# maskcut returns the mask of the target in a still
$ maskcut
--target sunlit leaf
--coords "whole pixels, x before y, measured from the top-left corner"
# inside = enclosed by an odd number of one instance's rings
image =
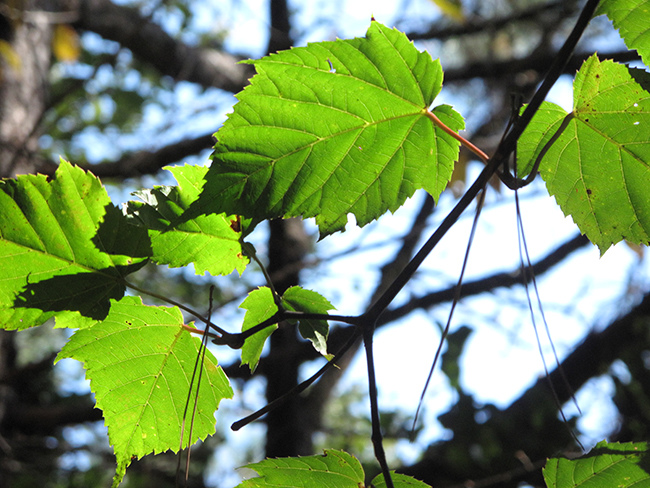
[[[282,302],[285,309],[298,312],[325,314],[329,311],[335,308],[328,300],[318,293],[298,286],[295,286],[288,289],[282,296]],[[322,355],[327,356],[327,339],[329,330],[329,326],[327,320],[300,320],[298,324],[299,330],[302,337],[311,341],[317,351]]]
[[[207,167],[185,165],[166,168],[173,174],[179,186],[161,186],[135,192],[142,202],[129,202],[127,212],[147,227],[151,240],[153,252],[152,260],[160,264],[166,264],[172,267],[180,267],[193,263],[197,274],[227,275],[236,269],[241,275],[249,259],[242,253],[241,236],[241,225],[238,217],[221,214],[201,215],[177,224],[178,217],[197,199],[204,181]]]
[[[548,488],[650,488],[650,459],[648,459],[648,449],[646,443],[609,443],[602,441],[587,454],[576,459],[554,458],[548,461],[544,470],[544,478]]]
[[[189,418],[183,418],[188,398],[190,402],[187,411],[193,412],[199,378],[195,378],[190,396],[190,383],[201,341],[183,328],[183,319],[180,310],[176,308],[145,306],[137,297],[126,297],[113,304],[107,317],[96,325],[77,331],[61,351],[57,359],[72,358],[83,362],[98,407],[102,410],[111,443],[116,454],[118,466],[114,486],[118,485],[132,459],[152,453],[159,453],[170,449],[176,452],[181,446],[181,436],[185,447],[215,432],[215,413],[221,400],[232,397],[233,392],[225,375],[212,354],[206,350],[205,360],[191,438],[189,434]]]
[[[349,213],[353,214],[362,227],[389,210],[394,211],[420,187],[437,198],[446,186],[458,155],[459,143],[432,123],[426,112],[441,89],[443,76],[439,61],[433,61],[428,53],[419,52],[403,33],[373,21],[365,38],[316,43],[282,52],[252,62],[258,73],[238,96],[239,102],[220,131],[203,192],[194,208],[196,212],[236,213],[259,220],[277,217],[315,217],[322,236],[344,229]],[[463,118],[448,106],[439,106],[432,111],[453,130],[463,129]]]
[[[52,180],[43,175],[26,175],[0,182],[0,316],[8,320],[0,324],[3,328],[20,329],[40,324],[52,317],[57,317],[57,326],[77,327],[105,318],[109,308],[109,300],[122,298],[125,290],[124,276],[140,268],[151,253],[148,236],[144,230],[129,224],[118,209],[114,207],[100,181],[91,174],[62,161]],[[25,309],[18,313],[11,308]]]
[[[650,65],[650,5],[647,0],[601,0],[597,14],[606,14],[613,24],[619,31],[629,49],[633,49],[637,51],[646,65]]]
[[[278,310],[269,287],[262,287],[249,293],[248,297],[241,303],[240,308],[247,310],[244,319],[242,327],[243,332],[259,324],[273,316]],[[251,371],[255,371],[265,344],[267,338],[277,329],[277,325],[272,325],[257,332],[246,339],[241,352],[241,362],[248,365]]]
[[[429,485],[421,481],[406,475],[392,472],[391,475],[391,479],[395,488],[429,488]],[[371,485],[374,488],[386,488],[387,486],[384,476],[380,474],[378,475],[372,480]]]
[[[648,244],[650,238],[650,95],[635,79],[643,80],[643,75],[611,61],[599,61],[595,55],[584,63],[574,82],[574,110],[569,114],[556,105],[545,103],[538,112],[520,140],[518,150],[520,173],[525,174],[543,150],[548,150],[541,160],[539,171],[548,188],[566,215],[570,215],[583,233],[604,252],[613,244],[625,240],[635,244]]]
[[[4,39],[0,39],[0,59],[7,63],[7,65],[17,72],[21,72],[22,64],[20,57],[16,51],[10,43]]]
[[[269,459],[246,466],[258,473],[259,477],[246,480],[240,484],[237,488],[266,488],[274,487],[297,488],[320,488],[326,486],[330,488],[363,488],[364,478],[363,468],[357,459],[343,451],[325,450],[323,455],[288,458]]]
[[[343,451],[331,450],[325,450],[323,455],[272,459],[267,459],[261,462],[244,466],[259,473],[259,477],[248,479],[241,483],[237,488],[269,488],[273,487],[296,488],[364,488],[365,475],[360,462],[353,456]],[[390,473],[395,488],[428,488],[429,485],[403,474]],[[376,488],[385,488],[386,484],[382,475],[377,475],[370,485]]]
[[[73,62],[79,60],[80,50],[79,37],[75,29],[71,26],[67,24],[55,24],[52,39],[52,51],[57,60],[65,62]]]
[[[462,4],[460,0],[431,0],[441,11],[445,15],[458,22],[463,22],[465,18],[463,11]]]

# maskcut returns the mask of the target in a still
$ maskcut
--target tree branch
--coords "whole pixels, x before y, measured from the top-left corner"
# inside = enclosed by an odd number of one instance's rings
[[[557,417],[557,408],[552,400],[548,379],[543,376],[507,408],[503,410],[492,408],[485,409],[490,415],[489,419],[479,426],[482,431],[489,432],[492,438],[502,443],[498,461],[491,462],[491,472],[516,468],[520,464],[511,454],[518,450],[524,453],[531,459],[542,459],[551,452],[565,448],[569,436],[558,431],[562,426]],[[593,332],[568,356],[562,361],[561,366],[549,374],[561,404],[570,401],[572,392],[566,389],[562,374],[568,378],[571,388],[577,392],[589,379],[606,372],[613,361],[625,354],[636,351],[639,355],[648,348],[647,325],[650,318],[650,294],[647,294],[640,303],[600,332]],[[453,440],[439,443],[416,464],[398,470],[435,486],[442,486],[449,483],[461,483],[468,479],[480,479],[487,475],[477,463],[473,467],[463,466],[463,470],[456,470],[444,461],[446,449],[454,444],[454,451],[470,451],[472,446],[464,443],[479,443],[478,438],[459,440],[456,434]],[[445,426],[461,420],[462,410],[455,407],[443,416]],[[511,486],[517,486],[518,478],[514,478]],[[472,415],[480,409],[473,406]],[[527,435],[516,435],[524,431]]]
[[[187,81],[196,83],[204,87],[214,87],[233,92],[239,92],[254,72],[252,66],[237,64],[240,58],[216,49],[201,48],[188,45],[170,36],[158,25],[143,17],[136,8],[117,5],[107,0],[81,0],[79,8],[79,18],[75,25],[79,29],[95,32],[105,39],[115,41],[132,51],[137,58],[150,64],[162,74],[172,77],[175,81]]]
[[[430,29],[424,32],[410,32],[406,35],[412,40],[428,40],[432,39],[441,40],[488,31],[493,31],[513,25],[512,23],[530,20],[539,24],[540,17],[554,12],[553,21],[558,17],[565,18],[571,15],[577,10],[576,5],[577,2],[568,2],[565,0],[559,0],[551,3],[542,3],[529,8],[516,11],[511,15],[507,15],[496,18],[482,19],[469,19],[466,23],[459,25],[454,25],[444,28],[440,28],[437,24]]]
[[[388,324],[401,318],[418,309],[429,309],[440,304],[452,301],[457,288],[454,286],[449,288],[428,294],[418,298],[414,298],[402,306],[386,310],[381,316],[378,322],[378,326]],[[480,279],[463,283],[460,296],[464,298],[494,291],[496,288],[517,286],[522,284],[522,280],[520,268],[507,272],[499,273]],[[540,276],[562,262],[572,253],[587,245],[590,241],[584,235],[579,235],[560,245],[535,264],[531,268],[535,276]],[[530,278],[531,274],[526,272],[526,277]]]
[[[417,310],[427,310],[441,304],[450,302],[454,297],[456,285],[413,299],[404,305],[393,309],[389,309],[382,314],[377,322],[377,327],[385,326]],[[476,280],[463,283],[461,298],[465,298],[491,292],[497,288],[521,285],[522,281],[518,265],[514,270],[495,274]],[[582,235],[578,235],[559,246],[533,265],[532,269],[537,278],[565,260],[569,255],[589,244],[589,240]],[[351,326],[332,328],[328,341],[330,349],[335,350],[341,347],[349,339]],[[320,357],[310,343],[300,342],[297,349],[291,351],[292,357],[297,358],[301,361],[310,361]],[[237,364],[224,367],[229,377],[249,377],[248,373]],[[265,362],[262,360],[255,374],[267,373]],[[387,280],[391,280],[393,272],[387,269],[385,276]],[[345,369],[345,360],[336,363],[341,369]],[[378,291],[384,287],[380,286]]]
[[[542,72],[548,69],[557,57],[557,53],[542,52],[533,54],[524,58],[499,61],[491,60],[468,64],[460,68],[453,68],[445,70],[445,82],[464,81],[477,78],[486,79],[503,79],[504,76],[508,76],[529,71]],[[616,51],[607,53],[597,53],[600,60],[612,59],[618,62],[628,62],[640,60],[640,56],[634,51]],[[574,74],[581,67],[583,63],[593,52],[576,54],[567,59],[567,63],[560,72],[564,74]]]
[[[185,139],[153,151],[143,150],[128,154],[117,160],[96,164],[88,167],[95,175],[101,178],[117,178],[122,179],[156,173],[164,166],[178,162],[185,158],[196,154],[203,150],[211,148],[214,144],[214,139],[212,133],[189,139]]]

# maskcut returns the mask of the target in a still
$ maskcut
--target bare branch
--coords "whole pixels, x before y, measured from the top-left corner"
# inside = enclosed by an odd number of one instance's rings
[[[565,448],[568,441],[568,434],[561,435],[562,424],[557,417],[557,408],[553,402],[547,378],[542,377],[505,410],[490,409],[490,418],[480,427],[505,442],[511,432],[527,432],[525,436],[513,436],[507,441],[515,445],[503,447],[498,461],[492,460],[491,465],[496,469],[514,469],[522,464],[509,455],[517,449],[533,459],[542,459],[551,451]],[[634,352],[640,355],[648,347],[647,324],[650,319],[650,293],[640,303],[600,332],[593,332],[561,363],[561,367],[549,374],[561,403],[569,401],[572,393],[565,386],[561,376],[563,370],[570,383],[571,388],[577,391],[590,379],[607,371],[612,362],[623,355]],[[476,466],[456,472],[445,464],[444,450],[449,441],[440,443],[426,454],[418,463],[398,470],[435,486],[442,486],[448,483],[462,483],[469,479],[480,479],[482,467]],[[521,470],[509,479],[509,486],[518,486],[518,481],[529,473]],[[453,418],[461,415],[460,409],[452,409],[445,417],[445,423],[454,422]],[[456,442],[455,449],[470,449],[469,445],[461,446]]]
[[[455,286],[444,290],[433,292],[421,297],[412,299],[405,305],[384,311],[378,322],[378,326],[387,324],[401,318],[418,309],[429,309],[439,304],[449,302],[453,300],[455,292]],[[521,269],[517,269],[509,272],[498,273],[481,279],[463,283],[461,298],[478,295],[482,293],[490,292],[501,287],[512,287],[522,284]],[[589,241],[585,236],[579,235],[562,244],[552,251],[542,259],[533,265],[531,272],[536,276],[540,276],[556,265],[561,263],[573,252],[587,245]],[[532,275],[527,273],[528,278]]]
[[[175,163],[189,156],[195,155],[203,150],[211,148],[214,144],[213,134],[206,134],[192,139],[185,139],[153,151],[143,150],[128,154],[117,160],[93,165],[89,169],[97,176],[103,178],[117,178],[121,179],[155,173],[163,167],[170,164]]]
[[[252,66],[237,64],[239,58],[219,50],[190,46],[170,36],[158,25],[141,15],[136,8],[117,5],[107,0],[82,0],[80,4],[79,20],[75,25],[80,29],[95,32],[105,39],[115,41],[132,51],[137,58],[150,64],[162,74],[172,77],[176,81],[190,81],[205,87],[216,87],[232,92],[239,92],[253,73]]]
[[[406,35],[413,40],[426,40],[430,39],[443,40],[448,38],[474,34],[479,32],[492,31],[512,25],[513,22],[532,21],[539,25],[540,18],[552,14],[553,20],[558,17],[565,18],[575,13],[577,7],[576,2],[568,2],[565,0],[556,0],[555,2],[538,4],[528,8],[516,11],[512,14],[503,16],[498,18],[480,19],[468,19],[468,21],[460,25],[453,25],[446,28],[441,28],[437,25],[424,32],[410,32]]]

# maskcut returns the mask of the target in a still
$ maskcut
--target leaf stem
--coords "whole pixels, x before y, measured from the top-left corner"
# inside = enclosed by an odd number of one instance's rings
[[[231,334],[211,322],[210,320],[194,310],[172,299],[154,292],[141,288],[125,280],[124,279],[124,284],[128,287],[138,292],[160,300],[177,307],[195,317],[207,325],[213,328],[216,332],[225,336],[231,336]]]
[[[576,24],[555,58],[544,80],[521,115],[515,122],[510,130],[501,141],[494,154],[486,163],[485,167],[474,182],[423,246],[380,297],[374,302],[364,315],[368,315],[374,322],[388,307],[417,270],[424,260],[470,204],[488,181],[507,160],[516,147],[517,141],[559,77],[568,61],[572,52],[598,6],[599,0],[588,0],[579,17]]]
[[[198,334],[209,337],[215,339],[219,338],[221,337],[216,334],[212,333],[206,330],[202,330],[191,326],[183,323],[181,327],[191,333]]]
[[[517,178],[515,173],[514,179],[504,178],[504,175],[500,175],[503,183],[509,188],[513,190],[516,190],[525,186],[532,182],[538,172],[541,161],[551,147],[562,134],[571,121],[575,117],[575,113],[571,111],[563,120],[561,124],[551,138],[546,143],[538,154],[532,167],[528,175],[522,179]]]
[[[256,250],[253,245],[247,242],[244,242],[242,247],[245,251],[248,256],[255,261],[255,262],[260,268],[266,281],[268,286],[271,290],[274,302],[280,311],[284,310],[282,303],[282,299],[276,290],[269,274],[266,268],[257,255]]]
[[[338,350],[334,356],[313,375],[281,396],[272,401],[262,408],[250,415],[233,423],[230,429],[236,431],[256,420],[270,411],[281,406],[286,401],[293,396],[299,394],[312,384],[329,369],[336,366],[336,362],[354,345],[361,334],[361,329],[358,327],[354,329],[353,333],[346,343]]]
[[[446,125],[434,114],[428,110],[426,112],[427,117],[431,119],[435,125],[451,136],[476,155],[485,163],[489,160],[489,156],[483,151],[472,143],[450,128]]]

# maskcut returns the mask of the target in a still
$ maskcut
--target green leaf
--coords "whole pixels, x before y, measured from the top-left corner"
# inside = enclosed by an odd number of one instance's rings
[[[203,192],[193,210],[203,213],[236,213],[259,220],[291,216],[315,217],[322,236],[344,229],[349,212],[355,216],[358,225],[363,226],[389,210],[395,212],[416,189],[423,188],[437,199],[451,177],[453,165],[458,155],[459,143],[431,122],[426,112],[441,89],[443,76],[439,61],[433,61],[428,53],[419,52],[403,33],[373,21],[365,38],[315,43],[274,54],[253,62],[257,71],[250,84],[238,96],[239,102],[220,131]],[[464,127],[463,118],[448,106],[439,106],[432,111],[454,131]]]
[[[353,456],[343,451],[331,450],[325,450],[323,455],[272,459],[268,459],[245,467],[253,470],[258,473],[259,477],[248,479],[242,482],[237,488],[268,488],[272,487],[297,488],[364,488],[365,475],[360,462]],[[403,474],[390,473],[395,487],[400,488],[428,488],[429,485]],[[370,484],[376,488],[386,488],[383,475],[379,474]]]
[[[599,443],[591,452],[577,459],[555,458],[549,460],[543,471],[546,484],[548,488],[572,488],[576,487],[585,488],[625,488],[629,487],[640,488],[650,488],[650,466],[647,443],[608,443],[604,441]]]
[[[188,416],[193,412],[198,379],[195,378],[190,396],[190,383],[201,340],[192,336],[183,327],[183,316],[178,308],[144,306],[139,297],[126,297],[118,302],[114,302],[106,319],[93,326],[77,331],[60,352],[57,359],[72,358],[83,362],[97,405],[103,412],[110,440],[116,454],[118,467],[113,486],[119,484],[132,458],[138,458],[151,453],[159,453],[170,449],[176,452],[181,446],[181,437],[183,448],[215,432],[214,414],[222,398],[231,398],[233,393],[225,375],[212,354],[206,351],[191,439],[189,435],[190,419],[182,419],[189,397]]]
[[[325,450],[323,455],[288,458],[267,459],[258,463],[247,465],[246,468],[252,469],[261,476],[246,480],[240,484],[237,488],[259,488],[274,487],[297,488],[320,488],[325,486],[331,488],[356,488],[363,487],[364,479],[363,468],[357,459],[343,451]]]
[[[134,193],[145,203],[131,201],[128,205],[127,213],[142,223],[147,227],[151,240],[153,252],[152,260],[159,264],[166,264],[172,267],[182,267],[194,262],[196,274],[227,275],[236,269],[241,275],[249,259],[242,253],[241,242],[241,224],[238,217],[221,214],[202,215],[178,224],[178,218],[198,197],[207,171],[207,167],[185,165],[165,168],[173,174],[178,183],[176,187],[160,186]]]
[[[650,240],[650,138],[647,131],[650,126],[650,96],[625,66],[609,61],[600,61],[595,55],[586,60],[574,81],[574,107],[570,115],[553,104],[544,104],[522,136],[518,149],[520,172],[524,175],[543,151],[548,150],[541,160],[539,170],[550,194],[554,196],[565,214],[571,216],[580,229],[603,253],[612,245],[624,239],[634,244],[647,244]]]
[[[391,472],[391,477],[393,484],[395,488],[429,488],[429,485],[421,481],[406,475],[393,472]],[[375,477],[371,483],[372,487],[377,488],[386,488],[386,483],[384,478],[382,474]]]
[[[259,289],[252,291],[239,307],[247,311],[243,320],[242,331],[245,331],[259,324],[273,316],[278,310],[277,306],[274,301],[271,289],[267,287],[260,287]],[[242,364],[248,364],[252,372],[254,372],[259,361],[266,339],[276,330],[278,326],[274,324],[255,333],[246,339],[242,348],[241,357]]]
[[[129,224],[118,209],[114,207],[100,181],[90,173],[62,161],[52,180],[43,175],[23,175],[14,180],[3,180],[0,184],[0,315],[2,327],[9,329],[22,329],[41,324],[52,317],[57,317],[57,326],[78,327],[91,324],[106,317],[112,299],[120,299],[125,292],[124,276],[142,267],[151,253],[148,236],[144,230]]]
[[[647,0],[602,0],[596,15],[602,14],[606,14],[613,24],[615,28],[619,29],[620,34],[629,49],[637,50],[643,61],[646,65],[650,65],[650,6]]]
[[[282,298],[283,307],[287,310],[299,312],[325,314],[330,310],[336,309],[328,300],[318,293],[310,290],[304,289],[298,286],[294,286],[285,291]],[[299,331],[303,338],[310,340],[313,344],[315,349],[324,356],[328,357],[327,348],[327,339],[329,331],[328,321],[324,320],[300,320],[298,324]]]

